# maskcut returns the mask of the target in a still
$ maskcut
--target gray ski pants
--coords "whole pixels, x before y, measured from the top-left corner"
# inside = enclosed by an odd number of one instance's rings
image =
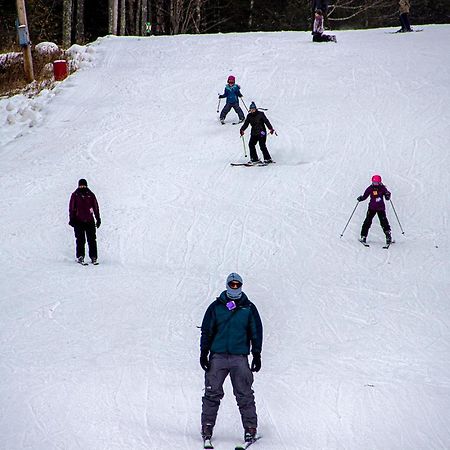
[[[214,427],[221,400],[224,396],[223,384],[229,373],[231,381],[244,428],[248,427],[257,428],[257,418],[254,392],[252,389],[253,379],[253,374],[249,367],[247,355],[213,354],[210,359],[210,367],[209,371],[205,373],[205,394],[202,399],[202,413],[201,417],[202,427],[207,426]]]

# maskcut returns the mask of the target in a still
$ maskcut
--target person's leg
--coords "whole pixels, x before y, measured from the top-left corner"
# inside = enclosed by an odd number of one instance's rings
[[[205,372],[205,393],[202,399],[202,411],[201,418],[202,430],[209,428],[212,430],[215,424],[220,403],[220,402],[224,395],[223,384],[229,372],[227,355],[213,354],[210,359],[210,368],[208,372]]]
[[[261,150],[263,154],[264,161],[271,160],[271,156],[267,148],[266,143],[267,136],[265,135],[259,137],[259,145]]]
[[[74,226],[74,230],[76,241],[76,258],[83,257],[84,259],[85,253],[85,242],[86,244],[85,228],[83,224],[77,224]]]
[[[240,120],[241,122],[245,120],[245,117],[243,112],[241,108],[238,103],[237,103],[233,105],[233,107],[239,118],[239,122]]]
[[[258,141],[258,136],[252,136],[251,134],[250,138],[248,146],[249,146],[250,154],[250,160],[254,162],[259,160],[256,149],[256,144]]]
[[[247,429],[250,428],[257,428],[257,417],[254,393],[252,386],[254,378],[249,366],[247,356],[241,355],[232,355],[231,357],[230,371],[230,375],[234,393],[239,409],[243,426]]]
[[[404,15],[404,22],[406,31],[412,31],[409,19],[409,15],[410,14],[406,13]]]
[[[370,229],[372,222],[373,219],[377,211],[371,210],[370,207],[367,211],[366,217],[363,223],[361,230],[361,237],[367,237],[369,229]]]
[[[220,119],[221,121],[225,120],[226,116],[229,112],[231,109],[232,105],[228,103],[226,103],[222,110],[220,114]]]
[[[96,231],[96,227],[94,222],[87,224],[86,229],[86,233],[88,246],[89,250],[88,249],[90,259],[92,260],[97,259],[98,255],[97,252]]]
[[[390,244],[391,238],[391,228],[388,220],[385,211],[378,211],[378,216],[380,224],[385,234],[386,238],[386,239]]]
[[[400,31],[405,31],[407,30],[407,26],[405,20],[405,15],[407,14],[403,13],[401,13],[399,19],[400,17],[401,29]]]

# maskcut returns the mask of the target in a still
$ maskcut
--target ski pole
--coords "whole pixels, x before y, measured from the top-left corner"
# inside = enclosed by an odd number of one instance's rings
[[[245,144],[244,135],[240,136],[242,137],[242,139],[244,150],[244,157],[247,157],[246,148]]]
[[[341,237],[342,237],[352,217],[359,203],[359,201],[358,201],[353,210],[340,236]]]
[[[394,212],[397,219],[398,223],[403,235],[405,234],[405,233],[402,227],[397,214],[394,206],[392,202],[392,200],[389,200],[392,206]]]
[[[219,113],[219,109],[221,100],[221,98],[219,97],[217,109],[217,113]]]
[[[247,111],[248,112],[249,111],[245,103],[242,98],[241,96],[241,100],[243,104]]]

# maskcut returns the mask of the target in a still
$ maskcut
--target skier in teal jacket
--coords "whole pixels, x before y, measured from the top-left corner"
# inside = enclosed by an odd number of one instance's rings
[[[204,316],[201,329],[200,351],[201,349],[200,363],[205,372],[205,394],[202,401],[202,436],[205,441],[211,439],[221,399],[224,397],[223,384],[229,373],[240,412],[244,431],[244,438],[246,442],[252,442],[256,438],[257,420],[256,407],[252,388],[253,380],[253,372],[258,372],[261,367],[261,355],[263,335],[262,323],[257,309],[242,290],[242,278],[236,273],[231,273],[227,278],[226,289],[208,308]],[[253,356],[251,366],[247,363],[250,350]]]
[[[239,98],[243,97],[240,91],[240,86],[235,83],[235,77],[232,75],[230,75],[227,80],[227,84],[224,89],[224,93],[219,95],[219,99],[226,98],[226,103],[222,110],[220,114],[220,121],[224,125],[226,116],[232,107],[237,114],[239,118],[239,122],[243,122],[245,118],[244,114],[242,110],[239,105]]]

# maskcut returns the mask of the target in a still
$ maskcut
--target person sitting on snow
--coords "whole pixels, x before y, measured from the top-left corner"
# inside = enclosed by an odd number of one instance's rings
[[[336,35],[330,35],[324,34],[323,17],[323,13],[321,9],[317,9],[315,12],[315,18],[313,26],[313,42],[336,42]]]

